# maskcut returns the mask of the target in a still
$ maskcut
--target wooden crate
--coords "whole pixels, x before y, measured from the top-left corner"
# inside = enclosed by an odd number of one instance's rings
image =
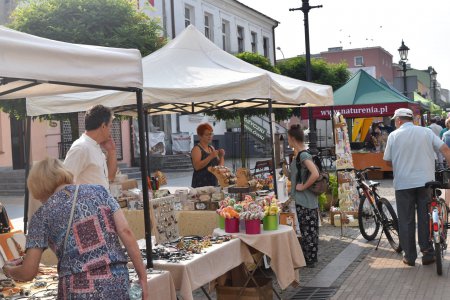
[[[357,227],[358,213],[359,212],[342,212],[341,220],[342,219],[344,223],[344,225],[348,225],[349,220],[347,219],[349,218],[344,215],[353,215],[353,217],[356,221],[356,225]],[[341,212],[337,211],[334,212],[330,211],[330,221],[331,225],[336,226],[340,226],[340,224],[335,224],[334,219],[336,218],[333,216],[341,214]]]

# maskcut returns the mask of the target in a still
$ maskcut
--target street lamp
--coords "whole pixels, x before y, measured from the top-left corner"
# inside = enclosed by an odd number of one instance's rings
[[[280,47],[276,47],[276,49],[280,51],[283,57],[284,60],[285,58],[284,54],[281,48]]]
[[[306,77],[306,81],[311,82],[312,80],[311,63],[309,37],[309,20],[308,15],[310,10],[314,8],[319,8],[323,7],[322,5],[312,6],[309,5],[309,0],[302,0],[302,6],[299,8],[292,8],[288,11],[295,11],[299,10],[303,12],[304,16],[305,47],[306,53],[305,57]],[[313,118],[313,111],[312,107],[308,107],[309,131],[310,129],[309,136],[309,148],[312,153],[318,153],[317,146],[316,122]]]
[[[430,73],[430,77],[432,82],[433,92],[433,100],[436,104],[437,102],[436,95],[436,91],[437,73],[434,68],[431,68]]]
[[[402,65],[403,73],[403,83],[404,91],[403,93],[405,97],[408,97],[407,84],[407,79],[406,74],[407,68],[406,63],[408,59],[408,54],[409,48],[405,45],[403,40],[402,39],[402,43],[399,49],[398,49],[400,56],[400,64]]]

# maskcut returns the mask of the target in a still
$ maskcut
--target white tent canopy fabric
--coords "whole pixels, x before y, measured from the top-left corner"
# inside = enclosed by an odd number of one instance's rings
[[[144,95],[144,102],[150,105],[150,113],[172,112],[197,113],[207,109],[256,107],[267,107],[267,99],[271,99],[274,107],[296,106],[306,103],[318,105],[333,105],[332,87],[302,81],[272,73],[245,62],[219,48],[194,27],[190,25],[176,38],[159,50],[142,59]],[[34,98],[27,102],[27,113],[32,116],[44,114],[84,111],[94,103],[101,103],[106,106],[115,107],[134,104],[132,96],[117,91],[109,92],[102,92],[82,93],[41,98]],[[55,103],[62,101],[65,104],[56,106]]]
[[[74,93],[92,90],[97,87],[112,87],[125,89],[130,88],[142,88],[142,68],[140,51],[133,49],[123,49],[65,43],[35,36],[13,30],[0,26],[0,99],[14,99],[37,96],[55,95],[65,93]],[[130,92],[129,96],[135,100],[135,95]]]

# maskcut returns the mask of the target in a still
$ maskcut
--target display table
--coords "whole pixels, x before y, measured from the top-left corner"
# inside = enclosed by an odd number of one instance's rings
[[[158,269],[170,271],[176,289],[180,294],[184,300],[193,300],[192,292],[243,263],[250,263],[254,261],[247,247],[238,239],[234,239],[220,244],[215,244],[211,247],[204,249],[204,253],[200,254],[194,254],[192,259],[185,261],[181,261],[177,263],[173,263],[161,260],[153,260],[154,269]],[[145,241],[139,241],[140,245],[145,244]]]
[[[176,293],[172,277],[169,271],[155,271],[155,273],[149,274],[147,276],[148,289],[150,295],[147,299],[158,300],[176,300]],[[130,273],[130,279],[134,282],[138,282],[138,279],[136,273],[132,274]]]
[[[386,161],[383,160],[384,152],[352,152],[353,164],[355,169],[363,169],[367,167],[374,166],[382,168],[377,171],[372,171],[368,172],[369,179],[383,179],[379,177],[382,176],[382,172],[392,171],[392,167],[388,165]]]
[[[178,222],[178,227],[180,236],[197,235],[201,236],[210,235],[217,226],[217,213],[214,211],[177,211],[176,215]],[[145,238],[145,232],[143,210],[128,210],[127,208],[123,208],[122,210],[129,225],[137,239]],[[151,217],[152,225],[154,218]]]
[[[232,234],[233,236],[237,236],[241,241],[266,255],[271,259],[271,267],[276,276],[281,289],[286,289],[290,284],[299,284],[299,274],[295,269],[306,266],[306,264],[303,253],[294,230],[291,226],[279,225],[279,229],[272,231],[263,231],[261,228],[261,234],[250,235],[243,233]],[[226,234],[224,230],[217,228],[214,231],[214,235],[222,235]]]

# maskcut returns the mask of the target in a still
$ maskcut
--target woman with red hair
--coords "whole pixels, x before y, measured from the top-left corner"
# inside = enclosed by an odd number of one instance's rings
[[[197,127],[197,134],[199,137],[199,142],[192,148],[191,155],[194,171],[192,179],[192,187],[213,186],[217,186],[217,180],[215,176],[206,169],[210,166],[224,165],[224,161],[225,151],[222,149],[215,150],[211,144],[213,136],[213,127],[205,122]]]

